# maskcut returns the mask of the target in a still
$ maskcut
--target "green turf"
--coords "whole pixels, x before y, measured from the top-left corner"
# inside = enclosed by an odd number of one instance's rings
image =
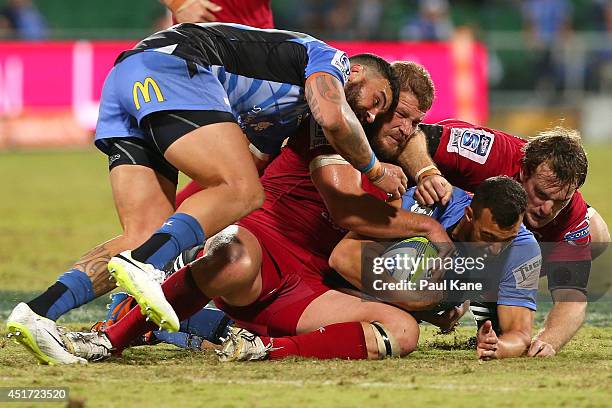
[[[60,367],[34,366],[34,359],[15,343],[0,340],[0,386],[42,386],[69,387],[72,399],[84,401],[88,407],[167,406],[245,407],[362,407],[370,405],[384,407],[450,406],[457,407],[604,407],[609,406],[612,397],[610,357],[612,346],[612,331],[599,328],[585,328],[562,354],[552,359],[518,359],[480,363],[474,359],[474,353],[465,343],[474,330],[466,328],[454,335],[436,336],[432,328],[426,328],[419,349],[407,359],[361,362],[341,361],[287,360],[280,362],[264,362],[219,364],[210,354],[182,351],[170,346],[142,347],[126,351],[122,357],[84,367]]]

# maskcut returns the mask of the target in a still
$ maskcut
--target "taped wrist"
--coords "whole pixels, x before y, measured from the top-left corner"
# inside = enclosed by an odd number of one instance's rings
[[[391,357],[400,357],[400,347],[397,341],[391,332],[386,329],[381,323],[377,322],[371,322],[370,324],[372,328],[376,338],[379,354],[379,359],[383,359]]]

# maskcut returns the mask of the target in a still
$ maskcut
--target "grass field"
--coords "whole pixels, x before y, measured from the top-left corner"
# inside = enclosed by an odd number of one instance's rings
[[[362,362],[298,360],[245,364],[220,364],[210,355],[182,351],[169,346],[128,350],[121,358],[85,367],[37,367],[32,357],[12,342],[0,339],[0,386],[67,386],[76,402],[84,401],[86,406],[249,406],[399,406],[448,405],[459,407],[492,406],[612,406],[612,303],[609,299],[590,305],[587,325],[562,353],[553,359],[537,360],[520,359],[479,363],[465,341],[475,332],[468,319],[456,335],[436,336],[432,327],[425,327],[418,351],[404,360]],[[119,233],[120,229],[114,213],[104,156],[92,151],[18,152],[0,153],[0,184],[3,188],[0,209],[0,320],[4,320],[16,301],[29,299],[34,293],[45,288],[81,254],[94,245]],[[608,169],[612,153],[612,146],[597,146],[589,149],[590,166],[589,177],[582,191],[586,198],[608,221],[612,219]],[[104,314],[104,298],[84,310],[70,312],[63,321],[76,328],[85,327]],[[544,302],[538,313],[539,324],[550,304]]]

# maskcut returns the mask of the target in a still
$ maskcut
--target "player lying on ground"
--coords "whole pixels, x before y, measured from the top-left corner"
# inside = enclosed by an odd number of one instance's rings
[[[163,300],[162,293],[154,279],[164,279],[154,268],[160,268],[183,250],[199,243],[261,205],[263,193],[244,132],[259,153],[276,155],[283,139],[294,132],[310,111],[323,129],[323,133],[347,160],[361,169],[377,186],[398,197],[404,191],[405,177],[398,167],[380,164],[370,148],[358,119],[369,122],[396,104],[397,91],[391,69],[383,59],[368,55],[358,56],[351,67],[345,54],[301,33],[252,29],[241,26],[184,24],[156,34],[120,56],[104,86],[96,137],[96,145],[109,155],[110,176],[116,207],[124,233],[90,251],[41,296],[14,309],[8,320],[8,330],[37,355],[41,357],[39,335],[47,336],[45,343],[58,335],[53,321],[68,311],[112,290],[114,283],[108,280],[107,264],[111,257],[130,248],[139,247],[114,260],[112,267],[130,292],[139,296],[142,291]],[[181,203],[175,212],[177,168],[206,188]],[[163,327],[176,331],[179,323],[166,302],[156,302],[155,307],[144,308],[149,315],[166,315],[165,319],[154,319]],[[33,330],[35,325],[45,325],[46,331]],[[128,282],[126,275],[134,276],[135,280]]]
[[[477,187],[473,199],[463,190],[455,188],[452,197],[446,206],[438,205],[431,207],[420,206],[413,197],[414,189],[409,189],[401,201],[402,208],[429,215],[441,222],[457,245],[459,256],[465,259],[485,257],[484,268],[476,277],[475,270],[467,270],[457,274],[447,272],[446,280],[465,275],[464,282],[474,281],[486,275],[491,285],[469,295],[454,291],[447,291],[444,298],[456,301],[469,300],[472,310],[479,310],[486,305],[494,313],[483,320],[479,312],[475,315],[479,327],[477,339],[478,357],[482,359],[517,357],[525,354],[530,346],[532,328],[536,307],[536,298],[541,261],[540,250],[535,237],[522,224],[527,202],[526,194],[520,184],[507,177],[493,177],[484,181]],[[387,301],[405,309],[407,305],[395,300],[395,293],[378,291],[372,285],[374,276],[372,270],[363,270],[362,250],[365,244],[371,244],[373,240],[351,232],[335,248],[330,258],[330,266],[358,289],[383,301]],[[415,312],[416,317],[430,321],[431,317]]]
[[[405,154],[422,161],[415,166],[432,172],[436,171],[428,157],[432,156],[436,166],[452,184],[471,191],[486,178],[497,175],[507,175],[521,182],[528,194],[528,204],[525,224],[543,244],[544,265],[541,272],[548,277],[548,284],[554,304],[546,319],[544,327],[534,338],[529,352],[529,356],[551,356],[560,350],[575,334],[585,319],[587,303],[586,291],[592,260],[603,252],[610,241],[610,235],[603,219],[595,210],[587,205],[577,189],[584,183],[587,173],[587,158],[576,131],[559,127],[543,132],[529,141],[513,136],[501,131],[478,126],[462,121],[448,120],[434,125],[421,125],[422,133],[417,133],[410,142]],[[438,199],[433,189],[428,190],[420,186],[417,196],[420,201],[431,204]],[[568,265],[572,265],[572,274],[561,273]]]
[[[393,332],[399,346],[394,348],[394,354],[410,352],[416,345],[417,322],[408,314],[391,306],[377,303],[367,304],[354,297],[328,289],[322,282],[321,271],[327,267],[329,255],[348,227],[359,232],[391,239],[409,234],[426,236],[435,242],[448,242],[449,238],[441,225],[429,217],[398,210],[363,191],[361,175],[337,155],[320,131],[310,133],[317,128],[306,123],[301,134],[291,138],[288,144],[266,170],[261,180],[266,192],[266,200],[262,209],[258,210],[206,243],[207,253],[193,268],[188,267],[172,275],[163,285],[165,295],[182,319],[200,310],[213,297],[235,318],[259,333],[277,336],[311,332],[322,325],[328,326],[324,333],[313,332],[310,337],[320,337],[322,342],[340,332],[345,340],[324,351],[313,350],[322,357],[364,358],[368,355],[379,356],[376,330],[369,323],[378,319],[385,327],[379,330]],[[120,321],[106,330],[106,336],[87,340],[98,345],[91,355],[104,355],[105,345],[121,350],[142,334],[156,328],[148,322],[135,307]],[[378,155],[394,159],[401,150],[406,137],[393,133],[376,135],[371,142]],[[411,69],[415,64],[405,64],[416,78],[431,83],[424,69]],[[66,352],[56,344],[49,354]],[[418,97],[406,90],[402,96],[412,100]],[[427,102],[432,100],[434,86],[429,86]],[[421,111],[427,110],[431,105],[419,105]],[[333,309],[337,314],[325,313]]]

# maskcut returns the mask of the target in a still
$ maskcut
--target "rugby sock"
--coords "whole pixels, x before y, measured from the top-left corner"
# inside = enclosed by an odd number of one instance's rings
[[[48,318],[55,321],[61,316],[70,310],[85,304],[89,302],[95,298],[92,282],[88,276],[83,272],[77,269],[73,269],[60,276],[57,282],[50,287],[41,295],[27,303],[30,308],[37,314]]]
[[[157,269],[161,269],[170,261],[175,259],[182,251],[195,246],[204,242],[205,238],[204,232],[198,221],[190,215],[182,213],[176,213],[167,219],[159,230],[141,246],[131,252],[133,258],[139,261],[154,265]]]
[[[361,322],[346,322],[329,325],[312,332],[294,336],[280,337],[266,337],[262,336],[261,339],[265,345],[271,344],[272,348],[269,353],[269,359],[273,360],[285,358],[290,356],[311,357],[322,359],[367,359],[368,354],[365,337]]]
[[[189,265],[181,269],[169,277],[162,285],[164,295],[175,311],[178,317],[181,321],[191,316],[208,304],[209,300],[199,289],[193,279]],[[105,330],[105,333],[113,346],[113,348],[119,351],[125,348],[136,339],[150,331],[159,329],[154,323],[147,322],[141,312],[139,307],[135,307],[128,312],[123,318],[116,323]]]

